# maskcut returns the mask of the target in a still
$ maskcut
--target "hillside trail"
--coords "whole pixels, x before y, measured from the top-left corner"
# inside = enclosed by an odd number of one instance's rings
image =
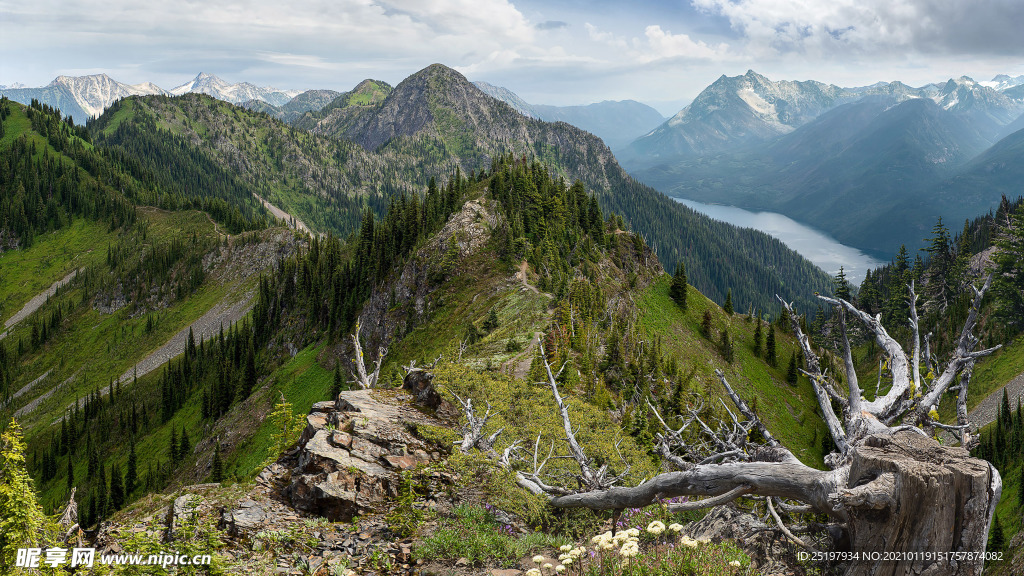
[[[535,332],[530,342],[520,353],[506,361],[502,365],[502,371],[507,373],[511,372],[514,377],[518,379],[524,379],[527,375],[533,359],[532,351],[540,344],[541,332]]]
[[[1004,389],[1005,389],[1012,409],[1016,407],[1018,401],[1024,402],[1024,373],[1020,373],[1005,385],[995,390],[981,401],[968,414],[968,421],[979,429],[997,419]]]
[[[54,283],[48,288],[28,301],[21,310],[16,313],[10,318],[4,322],[4,330],[0,335],[0,340],[5,339],[11,328],[19,323],[43,306],[49,298],[56,294],[58,289],[69,283],[79,273],[85,269],[80,267]]]
[[[528,268],[529,266],[527,261],[523,260],[517,267],[516,277],[519,279],[524,287],[535,293],[540,293],[539,290],[528,282]]]
[[[198,319],[177,332],[164,344],[147,355],[122,373],[114,382],[119,383],[129,382],[136,376],[140,377],[157,369],[173,358],[183,353],[187,344],[189,330],[192,330],[196,342],[216,337],[222,327],[227,328],[233,323],[240,321],[252,308],[254,292],[249,292],[236,302],[230,296],[215,305]],[[17,411],[17,416],[29,413],[57,390],[59,384]],[[100,389],[101,397],[109,393],[110,384]],[[80,406],[84,398],[78,398],[77,402]],[[72,408],[75,404],[69,404],[68,409]]]
[[[257,194],[253,193],[254,197],[259,200],[262,204],[274,217],[284,221],[289,227],[303,231],[310,235],[314,234],[303,221],[279,208]]]

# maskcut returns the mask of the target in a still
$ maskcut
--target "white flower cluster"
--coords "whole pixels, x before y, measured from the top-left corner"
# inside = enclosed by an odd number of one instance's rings
[[[562,571],[556,566],[556,572],[560,572],[563,571],[565,566],[569,566],[576,562],[581,555],[587,550],[583,547],[577,547],[575,548],[571,545],[564,545],[559,548],[562,553],[558,558],[562,566]]]

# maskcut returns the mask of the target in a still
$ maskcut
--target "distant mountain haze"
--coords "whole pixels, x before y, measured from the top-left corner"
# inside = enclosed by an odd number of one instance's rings
[[[697,201],[775,211],[828,232],[841,242],[887,257],[904,243],[913,248],[922,245],[939,215],[949,222],[979,215],[994,206],[1004,192],[1014,196],[1007,172],[981,168],[1007,162],[1018,148],[1010,144],[995,145],[1024,128],[1024,102],[1014,78],[1000,77],[985,83],[962,77],[914,89],[897,81],[856,88],[840,88],[812,82],[774,82],[753,72],[735,78],[722,77],[673,118],[620,153],[620,161],[635,177],[668,194]],[[999,160],[986,159],[985,152],[991,149]]]

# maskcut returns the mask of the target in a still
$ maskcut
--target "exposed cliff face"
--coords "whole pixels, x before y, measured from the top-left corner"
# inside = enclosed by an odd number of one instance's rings
[[[421,324],[440,303],[432,296],[445,280],[456,272],[459,265],[483,248],[502,219],[491,200],[482,199],[467,202],[460,211],[451,216],[445,226],[423,247],[414,254],[394,279],[376,288],[360,314],[365,349],[375,349],[379,346],[387,346],[405,334],[412,324]]]

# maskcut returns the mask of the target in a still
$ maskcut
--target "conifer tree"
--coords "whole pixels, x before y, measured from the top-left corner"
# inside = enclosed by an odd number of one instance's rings
[[[795,385],[798,380],[798,375],[797,360],[795,352],[791,354],[791,355],[787,371],[786,381],[791,385]]]
[[[191,452],[191,446],[189,438],[187,432],[183,426],[180,438],[179,455],[179,460],[183,460],[189,456]]]
[[[847,280],[843,266],[841,266],[840,270],[833,281],[833,291],[836,297],[850,302],[852,299],[850,284]]]
[[[720,332],[720,341],[719,345],[721,354],[724,360],[729,363],[733,362],[734,356],[734,351],[732,342],[727,327]]]
[[[774,324],[770,325],[765,348],[765,361],[772,367],[777,367],[777,358],[776,341]]]
[[[343,389],[343,377],[340,368],[340,361],[336,363],[334,370],[331,391],[331,398],[335,400]]]
[[[685,312],[687,308],[687,292],[688,280],[686,274],[684,262],[679,262],[677,266],[670,285],[669,294],[673,301]]]
[[[121,476],[120,468],[116,463],[111,465],[110,472],[110,505],[113,510],[118,510],[123,506],[125,499]]]
[[[255,352],[251,344],[247,347],[245,364],[245,368],[242,380],[241,393],[241,399],[247,398],[255,387],[257,383],[257,373],[255,359]]]
[[[215,446],[215,451],[211,467],[212,468],[211,475],[212,482],[221,482],[223,479],[223,470],[219,447],[219,441]]]
[[[732,298],[731,293],[731,287],[727,292],[726,300],[723,306],[723,310],[726,314],[731,315],[734,313]]]
[[[710,339],[711,337],[712,320],[711,316],[710,311],[705,310],[704,314],[702,318],[701,327],[701,333],[705,338]]]
[[[73,457],[69,455],[68,459],[67,468],[67,473],[66,483],[67,491],[70,495],[70,493],[74,486],[74,478]]]
[[[990,539],[990,544],[989,548],[991,551],[998,552],[1004,551],[1006,543],[1004,531],[997,514],[994,521],[994,522]]]
[[[754,334],[754,344],[753,349],[755,357],[760,358],[763,350],[763,344],[762,342],[763,336],[761,319],[759,313],[755,313],[756,321],[755,319],[756,324]]]
[[[1005,224],[999,232],[996,241],[997,251],[994,256],[996,268],[993,278],[993,292],[996,297],[998,317],[1017,331],[1024,328],[1024,202],[1015,211],[1007,214]]]
[[[169,456],[172,463],[176,463],[179,459],[179,455],[180,451],[176,428],[172,424],[171,433],[169,447]]]
[[[130,448],[125,475],[124,488],[126,496],[131,495],[134,491],[138,484],[137,456],[136,453],[134,439],[130,443]]]
[[[487,317],[484,322],[482,326],[483,330],[488,333],[492,332],[499,327],[500,323],[499,319],[496,312],[494,308],[492,307],[489,312]]]

